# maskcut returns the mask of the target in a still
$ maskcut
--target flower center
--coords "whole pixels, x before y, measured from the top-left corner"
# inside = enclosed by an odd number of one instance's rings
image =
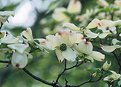
[[[64,43],[60,45],[60,49],[61,51],[65,51],[67,48],[66,43],[65,45]]]

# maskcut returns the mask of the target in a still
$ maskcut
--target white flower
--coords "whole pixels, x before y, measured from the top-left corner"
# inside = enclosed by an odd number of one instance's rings
[[[109,6],[108,2],[105,1],[107,0],[97,0],[97,2],[100,6],[105,7]]]
[[[121,0],[115,0],[114,3],[115,7],[116,7],[120,8],[121,4]]]
[[[78,0],[70,0],[70,2],[67,8],[67,11],[70,13],[75,13],[73,14],[77,13],[80,13],[81,9],[82,6],[80,1]]]
[[[74,43],[75,42],[71,39],[70,38],[71,33],[70,30],[63,30],[61,31],[55,35],[48,35],[46,38],[46,40],[49,42],[46,42],[51,44],[45,44],[46,48],[47,47],[53,48],[50,50],[55,50],[55,52],[57,56],[59,61],[61,62],[65,59],[69,61],[75,61],[76,57],[76,53],[72,48],[72,47]],[[76,43],[78,39],[76,35],[75,38],[76,36],[76,41],[75,39]]]
[[[66,10],[65,8],[56,8],[54,11],[53,15],[52,16],[55,20],[59,22],[64,21],[68,21],[66,22],[70,21],[70,18],[65,14]]]
[[[121,75],[116,73],[117,72],[111,71],[110,71],[112,74],[104,78],[103,80],[107,82],[108,80],[108,82],[112,82],[119,79],[121,76]]]
[[[33,39],[32,30],[29,28],[26,29],[26,30],[21,33],[21,34],[25,40],[29,41],[33,41]]]
[[[107,61],[103,64],[102,69],[106,71],[109,70],[109,69],[111,65],[111,61],[109,64]]]
[[[14,52],[12,56],[11,62],[14,67],[19,68],[23,68],[27,65],[28,61],[27,56],[25,53],[21,53],[23,54],[16,52]]]
[[[115,26],[120,25],[121,25],[121,20],[113,21],[105,19],[100,20],[96,18],[94,19],[88,24],[86,28],[89,29],[96,28],[96,27],[101,30],[103,31],[103,29],[105,29],[109,28],[110,31],[111,27],[114,31],[115,30]]]
[[[86,35],[91,38],[96,38],[98,36],[100,38],[105,38],[107,35],[112,34],[116,34],[117,33],[116,28],[115,26],[120,25],[121,25],[121,21],[119,20],[115,21],[107,20],[106,19],[100,20],[96,18],[94,19],[88,24],[86,28],[87,30],[85,32]],[[102,31],[102,33],[94,33],[91,31],[87,29],[94,29],[92,28],[96,28]]]

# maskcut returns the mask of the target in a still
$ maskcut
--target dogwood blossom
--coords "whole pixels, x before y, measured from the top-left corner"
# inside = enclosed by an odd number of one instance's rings
[[[70,0],[69,4],[67,8],[67,11],[70,13],[80,13],[82,5],[81,7],[81,4],[79,0]]]
[[[88,24],[86,28],[89,29],[96,28],[97,26],[97,28],[102,30],[108,28],[110,28],[121,24],[121,22],[120,24],[121,20],[113,21],[104,19],[100,20],[96,18],[94,19]]]
[[[82,29],[78,27],[72,23],[64,23],[63,26],[68,28],[72,30],[72,31],[76,31],[82,33],[83,33],[89,38],[94,38],[99,37],[100,38],[104,38],[109,34],[111,33],[109,31],[101,33],[95,33],[88,29]],[[115,28],[115,30],[116,30],[116,29]],[[113,32],[113,31],[112,30],[112,32]]]
[[[93,46],[91,42],[85,40],[81,42],[78,45],[75,45],[75,48],[79,54],[83,55],[84,54],[85,55],[84,58],[91,60],[93,62],[94,60],[97,60],[97,61],[103,61],[105,59],[105,55],[97,51],[93,51]],[[86,54],[86,55],[85,54]]]
[[[59,22],[66,21],[70,21],[70,18],[65,14],[66,10],[65,8],[56,8],[54,11],[53,15],[52,16],[55,20]]]
[[[105,7],[109,6],[109,3],[105,0],[97,0],[97,2],[100,6]]]
[[[40,39],[39,41],[42,46],[47,49],[54,50],[55,50],[55,52],[57,56],[59,61],[61,62],[65,59],[67,59],[69,61],[75,61],[75,60],[77,56],[76,57],[76,52],[74,51],[73,46],[76,42],[77,43],[81,42],[81,41],[83,37],[83,35],[79,33],[73,32],[69,31],[71,30],[66,29],[64,30],[62,30],[54,35],[50,35],[46,36],[46,39]]]
[[[120,74],[118,74],[114,71],[110,71],[112,74],[104,78],[103,80],[107,82],[112,82],[120,78],[121,76]]]
[[[70,2],[67,8],[59,7],[61,8],[56,8],[54,11],[53,15],[52,16],[56,21],[61,22],[69,22],[70,21],[70,17],[65,13],[73,14],[77,14],[80,13],[81,9],[81,2],[77,0],[70,0]]]

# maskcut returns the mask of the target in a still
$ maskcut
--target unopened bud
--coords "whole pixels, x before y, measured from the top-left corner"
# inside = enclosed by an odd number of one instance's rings
[[[106,71],[109,70],[109,69],[111,65],[111,61],[109,64],[107,61],[103,64],[102,69]]]

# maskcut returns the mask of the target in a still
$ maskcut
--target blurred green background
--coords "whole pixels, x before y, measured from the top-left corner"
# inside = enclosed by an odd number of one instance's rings
[[[5,23],[2,29],[10,30],[15,36],[19,35],[19,33],[28,27],[31,27],[32,29],[34,38],[36,38],[45,37],[44,30],[45,29],[49,27],[50,31],[54,29],[54,25],[57,23],[53,20],[52,16],[53,10],[58,7],[67,7],[69,0],[0,0],[0,10],[3,11],[4,11],[8,10],[15,11],[15,16],[8,19],[9,21],[9,23]],[[33,73],[35,75],[49,81],[52,81],[56,79],[58,74],[63,70],[63,63],[59,63],[56,56],[54,52],[46,53],[38,52],[34,52],[36,53],[33,53],[34,58],[29,63],[27,67],[27,69]],[[0,64],[0,87],[50,87],[48,86],[35,80],[29,76],[20,69],[16,69],[11,67],[12,66],[6,67],[6,65],[4,64]],[[87,63],[77,68],[75,68],[65,73],[60,80],[61,84],[64,84],[65,78],[69,81],[70,84],[77,84],[84,81],[88,80],[90,74],[94,72],[93,71],[89,69],[93,68],[91,67],[96,68],[101,67],[102,64],[97,62],[93,63],[95,64]],[[82,4],[82,10],[81,14],[85,12],[85,9],[94,7],[95,5],[96,7],[96,0],[80,0]],[[107,87],[107,85],[102,81],[98,81],[100,82],[87,84],[81,87]],[[112,62],[113,67],[112,68],[113,70],[117,70],[118,68],[116,63],[115,62],[115,60],[112,55],[106,54],[106,59],[114,61],[114,62]],[[72,66],[74,63],[68,63],[68,66]],[[108,0],[109,2],[113,2],[113,0]]]

